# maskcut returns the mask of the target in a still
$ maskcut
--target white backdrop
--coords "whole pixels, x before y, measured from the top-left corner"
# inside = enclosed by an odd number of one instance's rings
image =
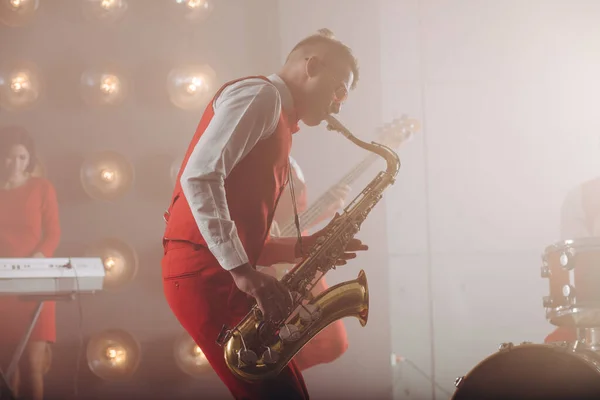
[[[400,151],[404,163],[398,182],[387,196],[387,211],[393,352],[410,359],[443,387],[435,393],[437,399],[448,398],[455,377],[463,375],[495,350],[501,342],[541,341],[554,328],[545,321],[541,297],[547,294],[547,280],[540,278],[540,255],[546,246],[558,239],[560,204],[570,188],[600,172],[598,136],[600,126],[595,109],[600,99],[600,23],[600,3],[596,1],[506,0],[382,0],[380,12],[382,101],[383,121],[403,111],[423,121],[423,131]],[[406,362],[395,367],[395,398],[434,398],[431,383]]]

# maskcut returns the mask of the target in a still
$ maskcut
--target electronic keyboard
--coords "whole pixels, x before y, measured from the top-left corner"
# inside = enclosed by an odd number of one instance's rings
[[[76,293],[91,293],[102,290],[105,271],[101,258],[0,258],[0,295],[64,295]]]

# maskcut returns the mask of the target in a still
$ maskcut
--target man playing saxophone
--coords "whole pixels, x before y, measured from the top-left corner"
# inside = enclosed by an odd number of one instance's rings
[[[292,297],[285,287],[274,278],[255,270],[256,265],[270,265],[282,262],[291,263],[316,241],[319,234],[305,237],[299,247],[296,238],[268,238],[274,211],[280,195],[289,180],[289,158],[292,133],[297,132],[299,119],[309,126],[317,126],[331,113],[337,113],[348,94],[358,81],[358,64],[349,48],[329,35],[321,33],[307,37],[295,46],[278,74],[267,77],[247,77],[227,83],[215,95],[203,114],[183,161],[169,207],[164,217],[167,223],[163,238],[164,254],[162,262],[163,285],[166,298],[174,314],[202,350],[213,368],[236,399],[307,399],[308,395],[302,376],[294,362],[289,363],[275,378],[251,383],[240,380],[231,373],[225,362],[222,348],[215,343],[223,326],[235,326],[248,312],[255,302],[266,319],[279,320],[288,312],[292,304]],[[368,249],[358,239],[352,239],[340,258],[340,264],[356,256],[355,251]]]

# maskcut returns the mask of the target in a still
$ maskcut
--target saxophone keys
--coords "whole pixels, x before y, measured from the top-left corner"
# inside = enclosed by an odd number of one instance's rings
[[[292,342],[297,340],[300,339],[301,335],[299,328],[296,325],[292,324],[286,324],[280,328],[279,335],[280,339],[285,342]]]
[[[262,354],[262,359],[265,364],[276,364],[278,361],[280,357],[279,353],[277,351],[273,350],[269,347],[268,347],[266,351]]]
[[[253,366],[257,364],[258,358],[257,354],[254,351],[246,349],[240,349],[238,352],[238,357],[239,361],[240,361],[247,365],[251,365]]]
[[[320,318],[322,313],[320,309],[317,305],[311,304],[306,304],[300,309],[299,314],[301,320],[305,323],[311,323],[316,321]]]

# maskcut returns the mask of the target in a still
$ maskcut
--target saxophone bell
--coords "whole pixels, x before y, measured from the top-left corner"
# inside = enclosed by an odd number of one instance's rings
[[[313,297],[311,292],[317,282],[329,271],[335,268],[338,259],[357,232],[369,213],[382,197],[382,192],[393,183],[400,167],[400,162],[397,154],[387,147],[374,143],[367,143],[357,138],[334,117],[330,116],[326,118],[328,129],[338,131],[355,144],[382,157],[386,161],[387,167],[385,171],[380,172],[346,208],[343,213],[333,218],[323,230],[323,234],[308,252],[304,259],[282,277],[281,282],[294,296],[293,306],[284,321],[264,321],[256,304],[250,311],[235,327],[224,334],[224,355],[227,366],[234,375],[246,381],[256,381],[276,376],[309,341],[323,329],[336,320],[350,316],[355,316],[363,327],[368,321],[369,296],[366,275],[362,269],[355,280],[340,283]]]

